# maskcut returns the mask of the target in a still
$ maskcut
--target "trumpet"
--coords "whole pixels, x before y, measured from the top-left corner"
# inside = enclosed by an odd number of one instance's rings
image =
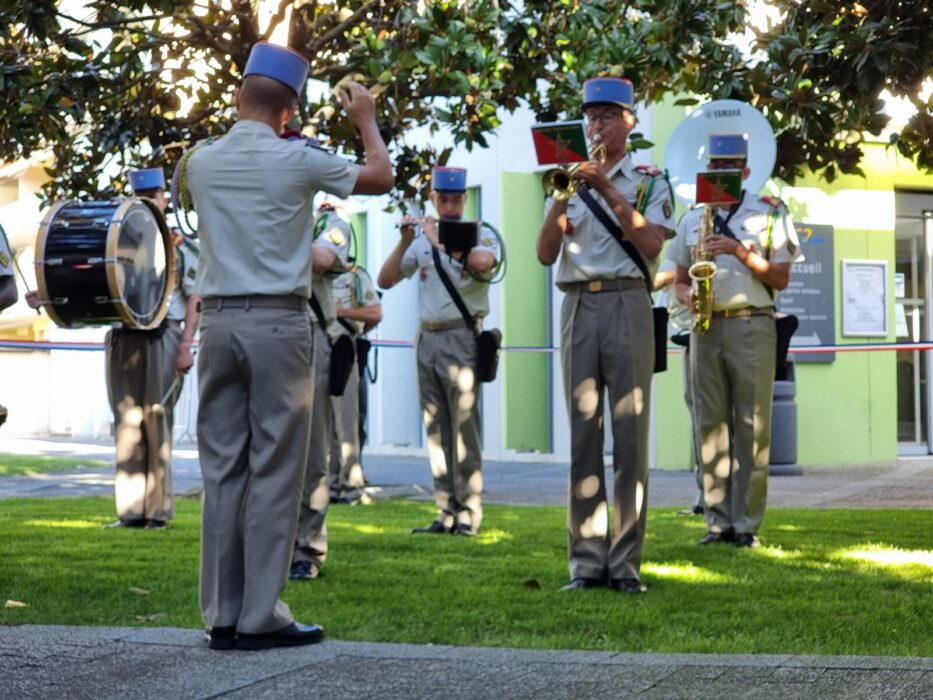
[[[560,166],[546,170],[542,176],[542,183],[546,196],[552,197],[556,202],[568,199],[575,194],[578,188],[578,182],[572,176],[582,163],[575,163],[568,166]],[[596,134],[591,142],[590,149],[591,158],[602,164],[606,157],[606,148],[599,134]]]
[[[713,233],[713,208],[708,203],[705,207],[703,230],[699,232],[696,248],[694,254],[694,261],[688,271],[690,277],[693,282],[693,288],[691,294],[691,305],[693,313],[693,332],[704,333],[709,331],[713,309],[713,297],[712,282],[717,270],[717,266],[705,246],[705,240]]]

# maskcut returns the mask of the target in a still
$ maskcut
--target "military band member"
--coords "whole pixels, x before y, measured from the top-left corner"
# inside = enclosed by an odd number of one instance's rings
[[[14,264],[13,253],[6,237],[5,231],[0,226],[0,312],[16,303],[18,295],[14,274]],[[0,426],[6,421],[8,413],[6,406],[0,405]]]
[[[294,112],[310,66],[306,58],[289,49],[258,42],[252,49],[235,102],[238,120],[227,134],[188,155],[185,166],[187,188],[198,215],[202,262],[198,288],[203,297],[199,384],[198,444],[204,486],[200,590],[201,611],[210,628],[210,647],[254,649],[315,643],[324,636],[320,626],[296,625],[287,605],[278,598],[287,580],[296,531],[302,476],[307,460],[313,387],[312,367],[314,344],[308,302],[311,291],[313,193],[320,189],[338,196],[387,192],[393,185],[392,168],[375,120],[373,95],[359,84],[349,83],[340,93],[341,103],[362,137],[367,162],[361,167],[302,142],[278,138]]]
[[[326,517],[329,500],[329,470],[330,448],[335,420],[329,387],[332,338],[339,333],[335,327],[336,312],[332,286],[334,278],[344,270],[348,264],[350,229],[345,213],[326,203],[319,208],[314,227],[314,242],[312,246],[312,309],[311,318],[314,336],[314,366],[315,388],[312,407],[310,444],[304,477],[297,532],[289,577],[294,580],[310,580],[319,576],[328,552]]]
[[[419,273],[421,284],[419,316],[420,326],[416,341],[416,355],[419,396],[426,433],[437,508],[437,518],[427,526],[415,528],[412,533],[475,535],[482,522],[482,455],[480,415],[480,385],[475,376],[477,340],[438,275],[432,249],[441,250],[441,264],[474,318],[483,319],[489,312],[489,283],[483,278],[494,270],[499,259],[498,241],[491,237],[482,237],[464,260],[458,253],[447,254],[439,248],[437,220],[432,217],[415,218],[409,215],[402,218],[399,242],[381,268],[377,281],[381,288],[390,289],[403,279]],[[433,170],[431,200],[440,218],[461,219],[466,203],[466,169],[438,167]]]
[[[713,313],[708,332],[690,334],[693,382],[694,421],[702,472],[707,534],[699,543],[733,542],[740,547],[760,547],[758,532],[764,517],[769,463],[772,397],[775,368],[776,339],[774,308],[777,292],[788,286],[791,264],[803,258],[791,218],[782,202],[743,190],[740,203],[715,209],[715,233],[707,238],[704,245],[719,269],[713,279]],[[691,305],[691,282],[688,272],[704,221],[704,207],[696,207],[683,216],[667,256],[676,263],[677,294],[683,303]],[[749,144],[742,133],[710,136],[709,169],[741,169],[745,179],[750,173],[747,162]]]
[[[653,318],[644,273],[578,194],[561,201],[550,201],[537,241],[538,260],[549,267],[560,259],[556,285],[566,293],[562,306],[560,340],[563,380],[570,422],[571,452],[568,517],[570,582],[562,589],[570,591],[609,585],[621,592],[640,593],[646,589],[640,578],[647,507],[649,406],[654,359]],[[627,138],[635,124],[633,83],[619,78],[594,78],[584,83],[583,106],[588,138],[605,144],[605,159],[582,164],[573,175],[611,218],[649,268],[660,253],[667,230],[673,228],[670,190],[659,171],[635,167],[626,151]],[[603,459],[604,391],[608,390],[613,440],[612,525],[609,529],[609,507]]]
[[[108,396],[114,417],[116,470],[115,496],[118,519],[107,527],[128,527],[163,528],[174,516],[171,471],[173,409],[182,389],[184,376],[193,365],[192,345],[199,321],[198,296],[195,292],[198,264],[198,250],[195,244],[179,235],[175,235],[176,283],[165,319],[158,328],[151,330],[116,328],[108,332],[105,342],[105,361]],[[149,198],[164,214],[167,204],[163,168],[151,168],[129,172],[129,179],[134,195]]]
[[[330,397],[335,418],[332,440],[330,462],[330,502],[355,504],[363,500],[365,481],[361,460],[361,397],[365,391],[366,367],[359,364],[360,355],[357,351],[357,360],[343,395]],[[369,274],[364,268],[354,265],[350,269],[334,279],[332,285],[335,303],[338,329],[352,338],[358,350],[358,342],[382,320],[381,301]]]

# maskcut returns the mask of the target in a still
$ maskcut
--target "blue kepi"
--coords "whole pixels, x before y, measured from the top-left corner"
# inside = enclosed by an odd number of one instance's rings
[[[632,82],[627,79],[608,77],[599,77],[586,80],[583,87],[583,111],[591,106],[602,105],[615,105],[633,111],[634,99],[634,88]]]
[[[748,153],[748,142],[745,134],[711,134],[709,140],[709,159],[747,159]]]
[[[244,77],[255,74],[272,78],[288,86],[298,95],[301,91],[309,72],[309,61],[299,53],[289,48],[276,45],[265,42],[256,42],[251,50],[244,73]]]
[[[130,184],[133,191],[136,192],[157,189],[165,189],[166,183],[163,168],[149,168],[130,171],[129,176]]]
[[[466,191],[467,186],[466,181],[467,171],[463,168],[446,167],[441,166],[433,168],[432,177],[433,190],[439,192],[461,193]]]

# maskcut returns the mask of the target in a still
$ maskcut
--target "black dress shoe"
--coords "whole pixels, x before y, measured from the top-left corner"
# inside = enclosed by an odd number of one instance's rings
[[[761,543],[759,539],[756,535],[749,533],[740,533],[735,540],[735,544],[737,547],[748,548],[761,548]]]
[[[444,526],[442,522],[435,520],[429,526],[413,528],[411,531],[412,534],[422,533],[437,534],[441,534],[449,532],[448,528]]]
[[[294,562],[290,569],[289,578],[292,580],[312,580],[320,577],[320,565],[312,561],[305,560]]]
[[[704,509],[703,505],[698,503],[699,504],[695,504],[692,508],[692,513],[695,515],[703,515],[704,513]]]
[[[234,649],[236,645],[236,631],[234,626],[216,626],[205,631],[205,635],[210,649],[219,650],[227,650]]]
[[[144,528],[148,521],[144,519],[119,519],[113,522],[102,525],[103,529],[124,528]]]
[[[703,545],[721,543],[730,543],[735,542],[735,534],[729,530],[718,533],[714,532],[708,532],[697,544]]]
[[[621,593],[638,594],[645,592],[647,588],[639,579],[633,578],[625,578],[623,579],[615,579],[611,580],[610,585],[613,589]]]
[[[168,527],[168,523],[164,520],[154,519],[150,519],[144,524],[144,529],[148,530],[161,529],[165,529]]]
[[[257,650],[280,647],[302,646],[320,642],[324,636],[324,630],[319,625],[304,625],[293,623],[275,632],[253,634],[239,633],[236,642],[236,648],[246,650]]]
[[[460,536],[473,537],[476,535],[476,532],[471,526],[464,523],[458,523],[451,531],[451,533],[456,536]]]
[[[562,591],[574,591],[591,588],[605,587],[606,583],[604,579],[600,579],[583,577],[576,577],[560,589]]]

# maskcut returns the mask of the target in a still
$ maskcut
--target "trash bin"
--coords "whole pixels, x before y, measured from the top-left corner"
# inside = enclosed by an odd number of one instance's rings
[[[802,470],[797,464],[797,408],[796,403],[795,364],[792,354],[787,359],[786,369],[781,373],[782,377],[774,382],[773,395],[770,458],[769,474],[801,474]]]

